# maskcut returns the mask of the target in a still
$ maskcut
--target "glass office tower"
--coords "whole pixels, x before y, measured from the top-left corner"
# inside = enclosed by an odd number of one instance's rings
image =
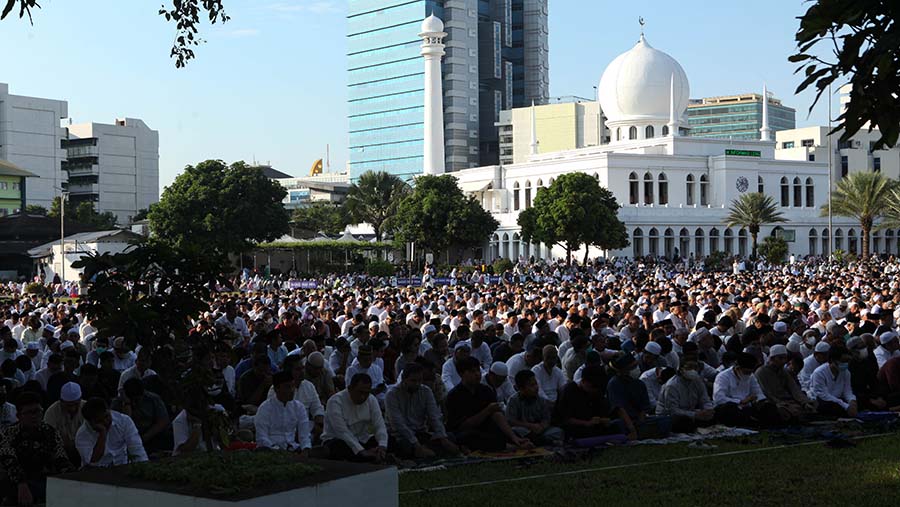
[[[419,52],[421,40],[417,37],[421,21],[432,12],[444,21],[447,33],[443,75],[446,168],[447,172],[499,162],[497,132],[493,125],[498,119],[500,110],[531,102],[545,103],[549,94],[549,72],[547,38],[547,0],[349,0],[347,51],[348,57],[348,94],[350,162],[351,179],[369,170],[386,171],[408,179],[423,172],[424,64]]]
[[[762,123],[762,94],[748,92],[748,94],[692,99],[687,108],[687,117],[690,136],[707,138],[759,140]],[[795,110],[782,104],[779,99],[773,98],[770,93],[768,113],[770,129],[774,132],[795,128]]]

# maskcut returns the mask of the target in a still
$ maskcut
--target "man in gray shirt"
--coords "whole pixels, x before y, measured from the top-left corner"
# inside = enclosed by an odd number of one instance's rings
[[[699,374],[699,363],[692,358],[681,363],[677,374],[668,381],[661,389],[656,410],[656,415],[667,415],[672,417],[672,431],[680,433],[687,433],[695,431],[697,427],[712,425],[715,413],[704,383]]]
[[[390,437],[389,446],[393,452],[403,457],[420,459],[433,457],[439,452],[454,455],[459,453],[458,447],[448,439],[442,420],[442,416],[431,390],[422,384],[423,368],[419,363],[408,363],[403,369],[401,382],[390,387],[385,398],[385,412],[387,425]]]

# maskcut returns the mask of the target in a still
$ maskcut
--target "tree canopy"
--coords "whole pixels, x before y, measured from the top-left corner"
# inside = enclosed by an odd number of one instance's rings
[[[159,15],[165,17],[166,21],[175,23],[176,31],[170,54],[178,68],[185,66],[189,60],[196,58],[193,48],[204,42],[198,35],[202,18],[206,18],[211,24],[227,22],[230,18],[225,12],[222,0],[171,0],[170,6],[162,5],[158,11]],[[42,8],[37,0],[5,0],[5,5],[0,13],[0,20],[5,19],[18,6],[18,18],[28,17],[29,21],[33,23],[33,10]],[[0,0],[2,6],[4,0]]]
[[[886,177],[880,173],[863,171],[851,173],[838,182],[832,194],[831,207],[827,203],[821,207],[821,216],[827,216],[830,210],[834,215],[844,217],[856,219],[859,223],[862,231],[862,257],[868,257],[869,251],[869,240],[872,229],[877,221],[886,216],[893,216],[891,209],[892,196],[899,187],[896,181]]]
[[[761,226],[773,223],[783,223],[787,221],[771,196],[757,192],[743,194],[732,202],[726,220],[727,227],[740,227],[745,228],[751,233],[752,247],[752,258],[756,259],[758,244],[758,236]]]
[[[368,171],[361,175],[358,181],[351,186],[344,205],[351,219],[358,223],[370,223],[375,230],[376,240],[381,241],[386,233],[392,232],[393,228],[392,220],[396,214],[400,201],[410,193],[410,187],[398,177],[389,173],[381,171],[376,172]]]
[[[117,221],[116,215],[110,212],[98,213],[95,209],[93,203],[85,201],[78,203],[73,203],[70,198],[65,201],[65,211],[66,221],[71,220],[80,224],[93,227],[100,229],[112,229],[116,227]],[[49,212],[45,211],[47,216],[53,218],[59,218],[60,214],[60,199],[58,196],[53,199]]]
[[[271,241],[289,232],[289,214],[281,202],[287,194],[281,185],[267,178],[260,168],[250,166],[242,161],[227,165],[222,160],[208,160],[194,166],[188,166],[163,193],[161,199],[149,212],[150,228],[159,240],[183,248],[195,244],[209,252],[236,253],[251,248],[255,243]]]
[[[349,222],[346,211],[343,207],[325,203],[317,203],[294,210],[291,219],[291,232],[292,236],[303,239],[314,237],[320,231],[330,235],[340,234]]]
[[[404,242],[415,242],[425,249],[437,254],[445,251],[452,245],[463,247],[475,247],[481,245],[500,225],[473,197],[465,195],[459,187],[455,176],[445,174],[440,176],[425,175],[417,178],[412,192],[400,202],[396,218],[397,228],[397,239]]]
[[[800,19],[800,26],[795,36],[798,52],[788,59],[800,65],[796,72],[803,72],[805,78],[797,88],[798,93],[814,85],[817,92],[810,111],[832,83],[844,79],[852,85],[850,99],[833,132],[843,130],[841,140],[845,141],[867,125],[880,130],[881,136],[874,147],[895,146],[900,134],[900,102],[897,98],[900,93],[900,27],[897,17],[900,12],[896,2],[885,2],[881,0],[816,0]],[[817,49],[821,42],[827,45],[831,58],[827,60],[819,55]]]
[[[520,213],[518,220],[524,241],[534,241],[550,245],[560,245],[567,250],[567,262],[571,262],[571,253],[584,245],[588,247],[595,246],[605,250],[612,250],[627,247],[629,243],[625,226],[617,217],[619,206],[613,194],[607,189],[600,186],[598,181],[588,174],[576,172],[561,175],[547,188],[540,189],[535,197],[533,206]]]

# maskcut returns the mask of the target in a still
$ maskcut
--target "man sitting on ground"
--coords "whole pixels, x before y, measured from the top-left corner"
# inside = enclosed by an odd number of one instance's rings
[[[256,442],[259,447],[293,451],[298,451],[306,457],[311,446],[311,423],[304,404],[294,397],[295,392],[294,381],[292,373],[287,371],[281,371],[273,375],[274,398],[270,398],[261,404],[254,418],[254,423],[256,431]]]
[[[805,418],[809,414],[815,412],[815,403],[809,399],[785,367],[789,359],[788,352],[784,345],[773,345],[770,350],[767,363],[756,370],[755,375],[760,388],[767,399],[775,403],[783,419],[798,422]]]
[[[556,404],[554,418],[560,424],[568,438],[581,439],[614,434],[629,434],[621,419],[627,416],[621,408],[613,410],[605,396],[606,376],[601,364],[591,364],[582,369],[580,381],[567,384],[563,390]],[[612,418],[618,415],[618,419]]]
[[[845,347],[835,346],[830,349],[828,362],[820,366],[814,371],[811,381],[811,391],[818,404],[818,412],[823,415],[837,417],[857,417],[857,402],[851,386],[851,376],[849,370],[849,363],[851,359],[851,354]]]
[[[390,435],[390,448],[396,450],[397,454],[403,457],[426,458],[434,457],[438,452],[445,452],[452,455],[458,454],[458,448],[447,437],[440,410],[430,389],[422,384],[424,367],[415,361],[404,365],[401,382],[389,388],[385,400],[385,415]]]
[[[656,411],[657,415],[669,415],[672,419],[672,430],[679,433],[692,433],[699,427],[705,427],[713,424],[715,413],[704,382],[699,371],[700,363],[694,358],[681,362],[677,375],[671,378],[661,389]]]
[[[371,378],[366,373],[359,373],[350,378],[349,386],[330,398],[326,406],[324,431],[322,435],[323,445],[328,449],[330,458],[340,460],[382,462],[386,456],[388,441],[388,434],[377,399],[371,395],[372,386]]]
[[[716,419],[723,424],[740,427],[757,427],[761,425],[776,425],[782,421],[775,405],[767,400],[753,374],[757,368],[757,358],[750,353],[742,352],[738,354],[736,363],[731,367],[717,375],[714,385],[713,394],[713,401],[715,405]]]
[[[76,435],[76,445],[84,466],[105,467],[147,461],[148,459],[139,434],[134,422],[127,416],[118,412],[109,410],[106,401],[100,398],[92,398],[85,403],[82,409],[84,422]]]
[[[515,376],[515,381],[517,392],[510,397],[506,409],[506,416],[510,426],[517,435],[527,438],[537,445],[562,445],[564,435],[562,429],[551,425],[552,419],[552,406],[539,396],[539,387],[533,371],[528,370],[522,370]]]

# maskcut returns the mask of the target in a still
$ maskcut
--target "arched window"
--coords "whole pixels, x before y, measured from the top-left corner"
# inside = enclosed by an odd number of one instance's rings
[[[536,198],[540,191],[543,187],[543,183],[542,179],[537,179],[535,186],[534,195]]]
[[[853,254],[857,254],[859,250],[858,247],[857,236],[855,231],[853,228],[849,229],[847,234],[848,242],[848,249],[847,247],[848,252]]]
[[[517,182],[515,182],[513,188],[514,211],[519,211],[520,207],[520,184]]]
[[[803,205],[802,199],[803,191],[801,181],[799,177],[795,177],[793,180],[793,197],[794,207],[802,207]]]
[[[671,228],[667,228],[664,233],[664,254],[667,259],[672,259],[674,256],[675,242],[674,233]]]
[[[881,250],[881,231],[875,231],[871,236],[872,244],[872,248],[871,253],[878,254]]]
[[[644,184],[644,201],[643,201],[645,205],[650,205],[654,203],[653,194],[653,176],[648,172],[643,176]]]
[[[738,255],[745,258],[747,257],[748,247],[748,235],[746,229],[741,228],[738,232]]]
[[[511,259],[516,260],[522,255],[520,250],[521,244],[521,239],[519,233],[514,233],[512,237],[512,250],[510,254]]]
[[[664,137],[669,135],[669,127],[666,125],[665,124],[662,128],[662,136]]]
[[[508,250],[509,242],[509,235],[506,233],[504,233],[500,245],[500,257],[505,258],[511,257]]]
[[[679,243],[680,255],[686,257],[690,250],[690,233],[686,228],[682,228],[679,233]]]
[[[595,179],[599,181],[599,173],[596,173],[596,171],[593,175]]]
[[[649,125],[645,127],[645,137],[646,139],[650,139],[654,137],[654,127],[650,125]]]
[[[821,245],[822,243],[821,254],[824,255],[830,255],[831,249],[830,241],[829,236],[829,231],[827,228],[822,230],[821,237]]]
[[[733,231],[730,229],[724,229],[724,250],[726,254],[730,255],[734,255],[734,240]]]
[[[700,257],[704,256],[704,231],[700,228],[695,229],[695,257],[699,258]]]
[[[632,234],[633,253],[633,257],[637,258],[643,256],[643,233],[641,228],[635,228]]]
[[[719,232],[717,228],[710,229],[709,238],[709,253],[712,254],[719,251]]]
[[[634,125],[629,128],[629,139],[632,140],[637,139],[637,129]]]
[[[709,184],[708,179],[706,175],[701,175],[700,180],[700,206],[709,206]]]
[[[765,193],[764,182],[762,177],[758,175],[758,193],[764,194]]]
[[[616,140],[619,141],[621,140],[621,127],[618,127],[616,130]]]
[[[552,186],[555,180],[555,178],[551,177],[548,183],[548,187]]]
[[[499,258],[500,254],[499,247],[500,249],[500,239],[499,235],[495,233],[491,238],[490,244],[491,260]]]
[[[808,254],[812,256],[817,255],[816,250],[817,252],[818,238],[816,229],[810,229],[809,234],[808,244],[809,246],[808,250],[809,250]]]
[[[632,172],[629,176],[629,203],[633,205],[639,204],[639,182],[636,173]]]
[[[660,205],[668,205],[668,183],[666,175],[663,173],[661,173],[658,178],[658,201]]]
[[[688,174],[686,178],[686,204],[692,207],[695,203],[695,180],[693,174]]]
[[[531,184],[530,180],[526,180],[525,185],[524,194],[525,192],[525,209],[531,208],[531,203],[532,191]]]
[[[843,249],[843,231],[839,228],[834,231],[834,246],[835,250]]]
[[[782,177],[780,182],[781,184],[781,196],[780,203],[782,207],[786,207],[790,206],[790,193],[788,181],[787,177]]]
[[[659,253],[659,234],[657,228],[651,228],[649,232],[649,255],[653,257],[657,257]]]
[[[815,207],[815,196],[813,179],[809,176],[806,180],[806,207]]]
[[[894,230],[885,230],[885,252],[883,253],[890,254],[894,253]]]

